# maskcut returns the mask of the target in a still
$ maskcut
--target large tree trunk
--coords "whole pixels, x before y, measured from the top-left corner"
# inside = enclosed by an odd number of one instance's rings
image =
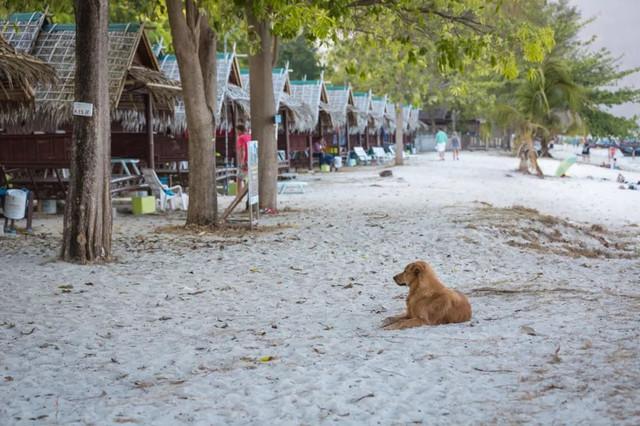
[[[215,226],[217,222],[217,202],[215,160],[215,125],[214,114],[216,106],[216,35],[208,23],[206,16],[201,13],[195,0],[166,0],[174,47],[180,72],[189,138],[189,204],[187,216],[187,225]]]
[[[403,123],[403,108],[401,103],[396,103],[396,122],[395,145],[395,165],[403,165],[404,142]]]
[[[539,166],[537,159],[538,159],[535,149],[531,133],[523,133],[523,140],[518,150],[518,156],[520,160],[518,171],[527,174],[531,173],[531,170],[535,171],[536,175],[542,178],[545,176]]]
[[[246,9],[248,23],[251,29],[250,39],[259,42],[259,47],[254,53],[249,55],[250,77],[250,98],[252,138],[259,141],[259,193],[260,207],[266,209],[277,210],[277,142],[275,132],[274,117],[276,113],[273,89],[272,73],[273,53],[273,39],[270,29],[269,22],[261,21],[253,12],[253,2],[248,2]]]
[[[543,158],[553,158],[550,152],[549,151],[549,139],[545,137],[544,136],[541,140],[541,152],[540,157]]]
[[[112,225],[110,186],[110,116],[107,57],[108,53],[108,0],[75,0],[76,38],[75,101],[94,104],[92,117],[74,117],[70,183],[66,201],[63,234],[63,242],[61,255],[63,260],[84,263],[110,259],[111,253]]]

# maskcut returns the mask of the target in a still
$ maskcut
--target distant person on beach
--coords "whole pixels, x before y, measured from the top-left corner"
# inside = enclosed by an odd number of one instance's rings
[[[316,140],[313,144],[313,156],[318,158],[320,167],[321,166],[326,163],[332,169],[334,162],[334,156],[325,153],[326,145],[324,138],[320,138],[322,139]]]
[[[591,148],[590,143],[589,141],[585,139],[582,151],[582,156],[584,161],[588,163],[590,163],[590,150]]]
[[[237,192],[239,195],[244,187],[245,179],[248,173],[248,167],[247,163],[248,159],[248,144],[251,139],[251,135],[247,133],[244,125],[240,124],[236,128],[237,139],[236,140],[236,159],[238,168],[237,183]]]
[[[436,144],[435,148],[438,153],[440,161],[444,161],[445,159],[445,155],[446,145],[448,141],[448,137],[445,131],[441,128],[436,134],[435,140]]]
[[[453,160],[459,160],[459,152],[461,148],[461,142],[457,132],[453,132],[452,138],[451,141],[451,146],[453,153]]]

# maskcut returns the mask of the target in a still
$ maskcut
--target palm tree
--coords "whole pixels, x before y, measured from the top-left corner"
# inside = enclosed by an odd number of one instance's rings
[[[526,77],[518,79],[507,85],[504,96],[505,102],[497,106],[498,121],[507,126],[515,128],[519,144],[518,155],[521,159],[519,170],[527,173],[532,169],[542,178],[542,172],[537,162],[537,155],[533,142],[536,138],[541,140],[542,155],[548,155],[548,141],[557,135],[581,127],[582,121],[578,113],[584,98],[583,89],[573,81],[568,65],[560,59],[549,56],[539,67],[530,69]]]

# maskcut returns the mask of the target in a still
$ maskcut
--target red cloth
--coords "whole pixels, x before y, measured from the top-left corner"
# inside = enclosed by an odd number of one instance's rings
[[[248,153],[248,144],[251,139],[251,135],[245,133],[238,136],[236,144],[236,150],[240,167],[245,168],[247,167]]]

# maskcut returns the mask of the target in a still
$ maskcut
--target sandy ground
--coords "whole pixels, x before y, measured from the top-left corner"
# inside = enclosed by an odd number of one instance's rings
[[[407,166],[394,168],[392,178],[380,178],[373,167],[328,174],[300,176],[309,183],[306,193],[281,196],[282,214],[263,219],[261,232],[228,231],[203,235],[158,231],[158,227],[182,224],[181,214],[140,217],[120,216],[115,220],[115,263],[98,266],[80,266],[56,262],[61,218],[38,218],[35,237],[0,238],[0,424],[333,424],[640,424],[640,227],[640,191],[618,190],[615,171],[576,164],[567,178],[539,179],[516,174],[514,158],[464,153],[461,162],[438,162],[432,154],[418,156]],[[402,312],[406,291],[391,282],[391,277],[413,259],[428,259],[445,282],[469,295],[474,311],[472,322],[391,332],[378,328],[383,318]],[[552,174],[558,162],[545,159],[541,168]],[[640,174],[627,173],[627,177],[640,180]]]

